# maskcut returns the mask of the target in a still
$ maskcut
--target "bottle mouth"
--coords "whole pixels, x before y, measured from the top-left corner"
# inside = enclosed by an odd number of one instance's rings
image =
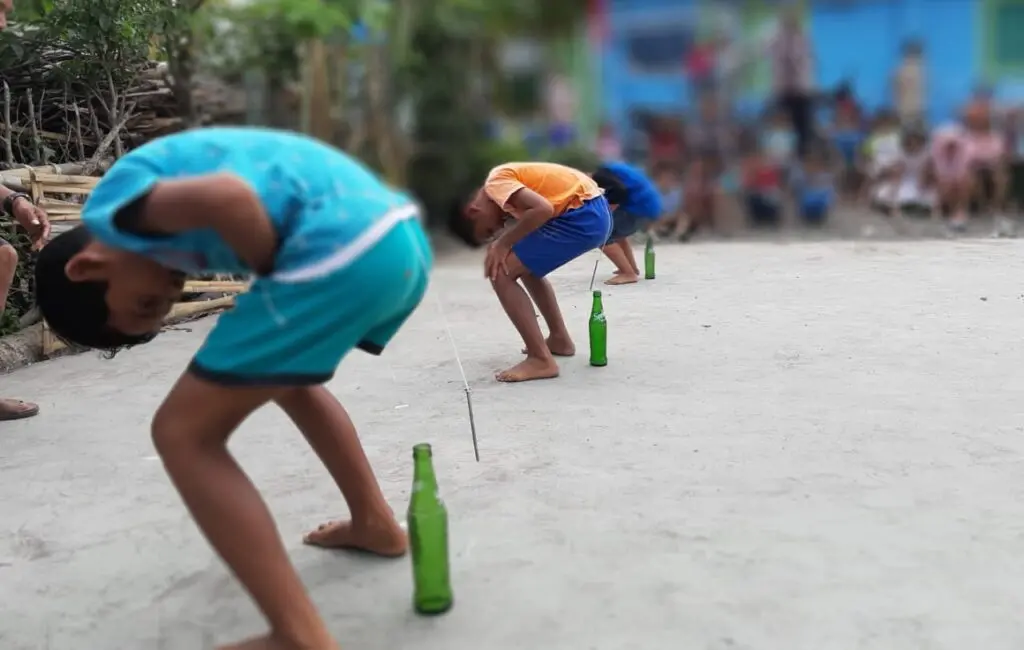
[[[594,290],[593,292],[593,296],[596,297],[600,297],[603,295],[602,294],[601,290]]]
[[[421,456],[423,455],[432,456],[432,448],[430,444],[426,443],[420,443],[413,446],[414,456]]]

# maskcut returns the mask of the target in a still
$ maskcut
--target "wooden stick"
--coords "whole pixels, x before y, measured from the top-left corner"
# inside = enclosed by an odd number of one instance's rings
[[[166,322],[186,317],[189,317],[231,307],[235,300],[234,296],[227,296],[210,300],[175,304],[165,321]]]
[[[240,293],[248,290],[249,283],[242,281],[191,281],[186,283],[184,290],[187,293],[215,293],[219,292],[230,293]]]

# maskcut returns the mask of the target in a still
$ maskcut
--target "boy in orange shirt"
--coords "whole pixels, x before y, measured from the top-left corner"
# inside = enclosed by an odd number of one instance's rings
[[[493,169],[467,206],[454,216],[451,225],[454,232],[470,245],[478,246],[492,239],[485,258],[485,275],[490,281],[503,307],[525,343],[526,360],[496,374],[497,381],[516,382],[557,377],[560,371],[553,356],[573,356],[576,348],[566,327],[551,284],[545,278],[549,273],[589,251],[604,245],[610,236],[612,225],[611,209],[600,188],[591,177],[579,170],[549,162],[505,163]],[[536,318],[530,297],[548,326],[549,336],[545,339]]]

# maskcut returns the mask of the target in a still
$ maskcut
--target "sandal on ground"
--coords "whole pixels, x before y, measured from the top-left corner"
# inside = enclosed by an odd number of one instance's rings
[[[38,405],[18,400],[0,398],[0,421],[10,421],[23,419],[35,416],[39,413],[39,409]]]

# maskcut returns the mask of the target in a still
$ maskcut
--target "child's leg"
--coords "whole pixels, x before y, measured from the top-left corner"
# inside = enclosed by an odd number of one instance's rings
[[[638,275],[640,274],[640,270],[636,261],[636,257],[633,250],[628,236],[622,238],[619,243],[628,261],[633,272]]]
[[[282,387],[228,388],[201,379],[191,372],[185,372],[155,415],[152,427],[153,440],[170,477],[203,534],[247,590],[271,625],[270,635],[231,647],[239,649],[291,650],[308,649],[337,650],[335,644],[290,562],[268,509],[253,485],[228,451],[228,438],[237,426],[259,407],[284,393]]]
[[[509,369],[497,373],[496,380],[506,382],[516,382],[558,377],[559,369],[547,344],[537,320],[531,301],[523,287],[519,284],[518,279],[529,273],[514,251],[506,258],[507,274],[499,274],[491,283],[500,302],[510,320],[522,338],[526,348],[527,358]]]
[[[636,263],[631,261],[627,255],[628,245],[624,248],[621,243],[626,240],[617,240],[607,244],[601,249],[605,254],[614,264],[619,273],[605,281],[605,284],[612,285],[620,285],[638,282],[639,278],[638,272],[634,271],[633,267]]]
[[[315,274],[302,267],[279,271],[273,278],[260,278],[217,323],[190,366],[157,413],[153,425],[154,440],[168,472],[202,532],[248,591],[272,627],[268,635],[233,647],[237,650],[338,650],[289,561],[268,510],[254,488],[227,450],[227,439],[238,424],[265,402],[275,400],[287,410],[333,473],[352,473],[341,485],[351,506],[353,518],[348,544],[387,555],[402,554],[405,541],[380,496],[346,415],[319,386],[330,378],[345,355],[355,347],[378,354],[425,293],[431,254],[421,227],[407,216],[368,250],[334,270],[320,266]]]
[[[538,278],[526,272],[520,279],[526,290],[539,311],[547,326],[549,334],[545,341],[550,352],[555,356],[573,356],[575,352],[575,346],[566,326],[551,283],[545,278]],[[527,354],[527,349],[523,348],[523,353]]]
[[[329,472],[342,493],[351,517],[350,521],[331,521],[303,537],[305,542],[312,545],[334,548],[355,548],[388,557],[402,556],[407,548],[407,539],[382,494],[349,415],[335,397],[323,386],[295,388],[278,397],[276,401],[300,430]]]

